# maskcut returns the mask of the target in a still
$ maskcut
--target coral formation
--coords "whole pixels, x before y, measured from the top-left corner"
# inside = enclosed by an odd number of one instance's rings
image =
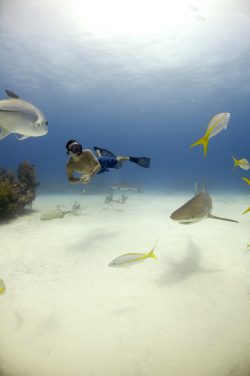
[[[0,167],[0,218],[10,217],[21,213],[26,205],[30,205],[36,196],[36,188],[39,184],[36,180],[36,176],[34,167],[27,161],[23,161],[19,166],[17,174],[18,178],[16,176],[15,172]]]

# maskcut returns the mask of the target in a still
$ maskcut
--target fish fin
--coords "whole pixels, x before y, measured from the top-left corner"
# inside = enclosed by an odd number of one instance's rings
[[[157,239],[155,244],[151,251],[147,254],[147,257],[151,257],[152,258],[157,259],[157,257],[154,253],[154,251],[158,242],[158,239]]]
[[[238,160],[232,155],[231,155],[234,161],[234,162],[233,173],[235,169],[238,164]]]
[[[16,99],[20,97],[18,96],[14,93],[14,92],[9,90],[5,90],[6,94],[11,98],[16,98]]]
[[[190,148],[194,148],[192,147],[199,145],[200,143],[203,147],[204,153],[204,157],[206,157],[208,145],[209,138],[207,134],[206,134],[196,142],[191,145],[190,144]]]
[[[5,129],[0,127],[0,140],[1,140],[8,136],[10,133],[9,131]]]
[[[248,179],[244,177],[242,179],[248,184],[250,185],[250,179]]]
[[[148,257],[155,258],[153,259],[158,259],[156,255],[155,255],[153,250],[149,252],[147,256]]]
[[[16,136],[16,139],[20,141],[21,140],[23,140],[28,138],[31,136],[23,136],[19,138]]]
[[[208,218],[222,220],[232,222],[239,223],[238,221],[226,218],[215,216],[211,214],[210,215],[209,213]]]
[[[242,215],[245,214],[250,211],[250,206],[249,208],[245,210],[242,214]]]

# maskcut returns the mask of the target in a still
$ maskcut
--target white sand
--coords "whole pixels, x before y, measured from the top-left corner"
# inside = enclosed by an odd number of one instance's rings
[[[250,251],[246,251],[246,244],[250,242],[250,214],[240,215],[250,204],[250,196],[213,196],[213,214],[240,220],[239,224],[209,219],[193,225],[180,225],[169,218],[170,213],[189,199],[190,195],[162,195],[130,194],[127,204],[104,204],[104,196],[39,196],[33,205],[34,212],[0,226],[1,238],[0,255],[1,259],[0,278],[4,279],[7,287],[6,294],[0,297],[0,375],[21,376],[235,376],[250,376]],[[156,253],[160,260],[149,259],[130,268],[112,268],[107,265],[116,257],[129,251],[149,251],[159,237]],[[82,204],[82,213],[78,216],[69,215],[52,221],[40,221],[40,213],[59,204],[64,204],[66,209],[72,205],[75,199]]]

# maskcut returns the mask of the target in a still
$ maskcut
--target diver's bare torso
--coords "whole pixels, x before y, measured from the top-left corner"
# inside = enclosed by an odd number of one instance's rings
[[[66,165],[67,173],[68,178],[70,182],[75,183],[79,182],[82,180],[79,178],[75,178],[73,175],[74,171],[80,174],[88,175],[89,177],[95,174],[99,171],[101,167],[100,164],[95,156],[91,150],[87,149],[86,149],[82,151],[81,155],[79,155],[75,160],[72,156],[69,160]]]

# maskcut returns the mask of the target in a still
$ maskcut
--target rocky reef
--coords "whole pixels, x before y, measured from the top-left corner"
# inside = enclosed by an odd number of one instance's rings
[[[36,180],[36,175],[34,166],[27,161],[23,161],[18,167],[17,176],[14,171],[5,169],[0,166],[0,219],[11,217],[22,213],[26,205],[30,205],[36,196],[36,188],[39,184]]]

